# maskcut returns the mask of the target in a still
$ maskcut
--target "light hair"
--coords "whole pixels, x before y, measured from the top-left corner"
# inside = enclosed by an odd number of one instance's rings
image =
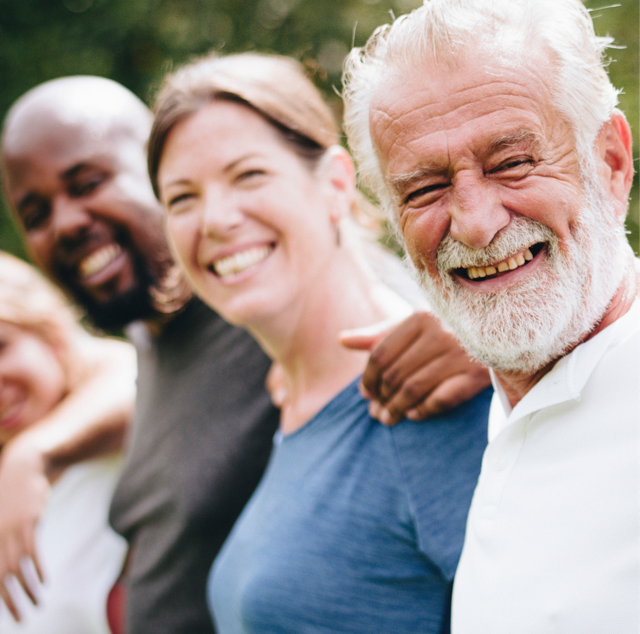
[[[158,170],[167,136],[176,124],[194,114],[211,102],[220,99],[243,103],[259,114],[275,127],[296,152],[315,163],[326,150],[339,142],[339,130],[331,111],[314,85],[306,76],[301,64],[288,57],[255,53],[243,53],[221,57],[213,53],[196,60],[166,77],[155,101],[154,111],[155,117],[148,144],[148,164],[151,181],[155,192],[158,197]]]
[[[358,165],[361,182],[378,196],[382,205],[391,209],[392,201],[379,165],[370,134],[369,115],[372,100],[382,85],[399,74],[428,64],[453,69],[466,62],[466,55],[475,53],[484,46],[491,50],[507,51],[515,61],[526,59],[527,51],[539,50],[548,55],[555,69],[549,87],[553,103],[572,129],[583,173],[592,165],[594,141],[601,127],[610,117],[617,103],[618,91],[613,87],[605,70],[604,51],[612,42],[611,38],[596,37],[591,18],[580,0],[425,0],[424,6],[376,30],[363,48],[354,48],[346,59],[344,79],[345,126],[350,147]]]
[[[224,56],[212,53],[197,59],[165,77],[155,100],[153,110],[155,115],[148,143],[148,170],[155,194],[159,198],[158,171],[167,137],[176,124],[194,114],[213,101],[226,100],[244,104],[261,116],[275,128],[289,147],[312,167],[316,165],[328,149],[340,142],[340,130],[333,114],[320,92],[308,77],[303,66],[294,59],[284,56],[251,52]],[[384,231],[382,224],[383,213],[357,190],[351,210],[351,217],[363,232],[361,237],[369,239],[380,237]]]
[[[83,372],[81,357],[77,349],[78,341],[87,335],[77,321],[76,313],[59,290],[32,266],[10,254],[0,251],[0,319],[34,334],[53,349],[63,367],[68,389],[79,379]]]

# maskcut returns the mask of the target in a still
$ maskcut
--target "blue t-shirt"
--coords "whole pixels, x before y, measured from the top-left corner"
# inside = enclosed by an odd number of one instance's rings
[[[489,389],[451,412],[425,422],[404,421],[390,429],[368,416],[368,403],[360,394],[355,381],[323,408],[307,425],[287,436],[278,435],[267,471],[217,558],[209,578],[208,599],[219,634],[350,633],[419,634],[448,632],[450,590],[463,542],[467,513],[479,472],[487,435],[487,418],[491,393]]]

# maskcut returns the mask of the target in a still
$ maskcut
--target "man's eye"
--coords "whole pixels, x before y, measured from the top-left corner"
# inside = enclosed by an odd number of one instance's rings
[[[46,203],[43,202],[38,204],[34,204],[23,210],[20,214],[20,219],[26,232],[34,231],[44,225],[49,216],[50,209]]]
[[[76,197],[80,197],[87,196],[94,192],[100,185],[106,181],[106,175],[99,174],[89,177],[73,183],[69,187],[69,195]]]
[[[411,192],[405,197],[404,204],[407,204],[411,202],[416,202],[423,198],[428,199],[430,194],[432,194],[447,187],[449,183],[436,183],[423,187],[419,188],[412,192]]]
[[[496,167],[491,170],[490,169],[490,173],[498,173],[507,171],[512,170],[523,170],[529,167],[532,162],[530,158],[524,157],[520,157],[505,161]]]

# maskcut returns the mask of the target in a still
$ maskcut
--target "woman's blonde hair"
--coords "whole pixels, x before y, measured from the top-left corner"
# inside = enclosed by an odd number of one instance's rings
[[[60,291],[33,267],[8,253],[0,252],[0,320],[4,321],[31,332],[52,348],[61,362],[67,381],[67,388],[71,387],[82,373],[82,361],[77,349],[79,339],[85,336],[85,332],[77,321],[75,312]]]
[[[194,114],[211,102],[220,99],[237,102],[246,105],[260,115],[278,131],[294,152],[313,166],[317,163],[326,150],[340,142],[340,129],[331,110],[320,92],[308,77],[302,64],[289,57],[249,52],[224,56],[211,53],[188,64],[166,76],[156,98],[153,110],[155,116],[148,144],[148,170],[155,194],[159,198],[158,171],[167,137],[176,124]],[[368,239],[381,237],[384,231],[382,225],[383,215],[358,190],[351,209],[352,217],[360,227],[369,232]]]
[[[298,154],[313,163],[321,157],[325,150],[339,142],[339,130],[332,113],[319,92],[305,74],[302,66],[293,59],[281,56],[253,53],[243,53],[224,57],[210,54],[183,67],[166,77],[156,98],[154,110],[155,117],[148,144],[148,168],[154,191],[158,195],[157,174],[167,136],[177,123],[194,114],[211,102],[219,99],[239,102],[251,108],[275,127]]]

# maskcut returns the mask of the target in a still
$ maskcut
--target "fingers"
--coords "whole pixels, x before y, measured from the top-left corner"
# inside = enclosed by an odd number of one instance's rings
[[[488,370],[476,361],[471,359],[454,336],[444,329],[436,317],[424,311],[412,314],[393,329],[373,348],[361,382],[361,390],[366,397],[371,399],[369,410],[371,416],[390,426],[407,417],[416,420],[435,415],[453,408],[472,397],[490,384]],[[352,331],[348,343],[354,347],[360,345],[362,349],[373,340],[364,338],[369,334],[354,336]]]
[[[44,583],[45,579],[36,551],[33,551],[30,556],[32,562],[38,579],[40,583]],[[36,603],[37,605],[37,600]]]
[[[19,622],[21,619],[21,614],[16,599],[19,598],[20,588],[33,605],[38,605],[38,599],[34,591],[34,574],[37,570],[36,565],[30,560],[26,558],[22,558],[17,565],[12,565],[10,572],[3,577],[0,583],[0,596],[14,619]],[[31,583],[27,576],[28,572],[31,576]],[[41,579],[41,573],[38,573]]]
[[[466,354],[461,350],[453,337],[442,346],[442,341],[425,342],[423,337],[419,336],[383,371],[379,385],[379,398],[385,403],[398,396],[402,401],[402,408],[407,408],[413,403],[421,400],[441,382],[452,374],[458,372],[460,368],[467,360]]]
[[[21,562],[13,572],[4,576],[3,580],[0,584],[0,596],[14,619],[19,622],[22,616],[15,600],[18,596],[20,587],[33,605],[38,605],[38,600],[32,585],[27,577],[26,573],[31,573],[32,578],[35,571],[35,564],[31,566],[32,562],[24,557]]]
[[[428,325],[425,321],[426,313],[414,313],[399,324],[373,349],[363,375],[362,384],[365,395],[373,398],[385,400],[393,389],[389,387],[389,382],[394,383],[411,372],[411,368],[404,370],[402,358],[420,337],[424,330],[428,330]],[[385,395],[381,394],[381,389],[385,390]],[[429,316],[427,321],[436,318]]]
[[[444,353],[450,350],[461,351],[460,346],[451,333],[445,332],[436,317],[427,312],[417,312],[402,322],[372,351],[369,362],[363,376],[363,385],[366,395],[385,403],[402,387],[403,383],[421,367],[427,367]],[[422,388],[409,386],[409,389],[419,389],[422,393],[415,395],[420,399],[424,398],[429,391],[443,378],[431,372],[433,383],[426,382]]]
[[[37,605],[38,601],[29,583],[24,574],[24,568],[22,565],[17,567],[18,569],[14,576],[33,605]]]
[[[6,584],[9,579],[10,578],[6,577],[0,582],[0,597],[4,602],[7,608],[16,622],[21,622],[21,617],[19,612],[8,589]]]
[[[363,378],[364,388],[373,398],[370,408],[370,414],[385,424],[392,425],[406,416],[415,420],[441,413],[458,405],[475,395],[490,384],[488,370],[478,362],[470,358],[452,334],[444,330],[433,316],[426,313],[417,313],[397,327],[371,354],[371,374]]]
[[[370,350],[388,335],[391,330],[397,325],[398,321],[395,317],[367,327],[360,328],[342,331],[339,335],[339,340],[341,344],[347,348],[357,350]]]
[[[440,414],[450,410],[472,398],[482,390],[487,388],[491,384],[488,369],[474,374],[460,374],[452,377],[443,382],[435,389],[421,402],[406,412],[406,417],[412,420],[419,420]]]
[[[26,560],[33,568],[40,583],[44,583],[44,577],[37,554],[36,543],[36,526],[35,522],[30,524],[26,524],[23,528],[23,549],[21,555],[21,560]],[[37,599],[34,598],[34,603],[37,604]]]
[[[470,366],[466,368],[464,372],[452,375],[441,381],[432,390],[425,387],[433,384],[433,379],[420,372],[407,379],[400,390],[388,401],[384,405],[377,401],[371,403],[369,411],[372,416],[384,424],[390,426],[394,425],[405,417],[412,420],[421,420],[451,410],[471,398],[490,385],[490,379],[488,370],[477,362],[476,367]]]
[[[378,401],[378,407],[374,406],[372,415],[386,425],[393,425],[406,416],[407,412],[420,407],[423,403],[427,402],[434,389],[444,380],[442,367],[443,359],[437,359],[428,366],[421,366],[408,376],[404,377],[398,388],[385,400]],[[374,412],[379,415],[374,416]]]
[[[20,588],[34,605],[38,605],[38,599],[34,591],[35,576],[42,583],[44,578],[35,548],[35,529],[34,525],[27,525],[22,530],[5,536],[0,545],[0,589],[0,595],[15,620],[20,621],[21,617],[14,599],[16,591]],[[27,567],[31,568],[31,584],[25,573]],[[9,587],[13,587],[14,595],[10,592]]]

